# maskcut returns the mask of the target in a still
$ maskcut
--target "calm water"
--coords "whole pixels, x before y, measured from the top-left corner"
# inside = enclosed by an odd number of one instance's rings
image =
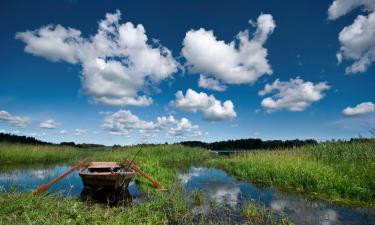
[[[365,209],[353,209],[331,204],[321,201],[312,201],[301,195],[293,194],[288,194],[282,193],[271,187],[261,188],[257,187],[251,183],[240,181],[232,177],[227,175],[224,171],[217,169],[197,167],[191,167],[189,171],[180,174],[179,178],[189,192],[196,190],[202,191],[206,199],[213,200],[221,206],[225,206],[228,210],[224,217],[232,216],[233,221],[241,221],[240,214],[242,208],[245,203],[252,201],[264,207],[269,208],[277,214],[284,214],[296,224],[320,224],[324,225],[343,224],[375,224],[375,217],[374,212],[370,212]],[[208,205],[196,207],[196,213],[203,213],[210,210]]]
[[[0,170],[0,188],[4,191],[9,191],[9,189],[14,188],[18,191],[28,191],[33,190],[39,186],[39,185],[44,184],[59,176],[70,168],[70,166],[61,165],[63,166],[44,167],[28,168],[18,168],[10,170]],[[48,190],[49,193],[56,193],[61,196],[79,196],[83,188],[82,182],[79,176],[78,171],[75,171],[57,183],[51,186]],[[129,185],[129,191],[132,196],[137,197],[141,195],[140,191],[138,189],[136,184],[132,181]]]

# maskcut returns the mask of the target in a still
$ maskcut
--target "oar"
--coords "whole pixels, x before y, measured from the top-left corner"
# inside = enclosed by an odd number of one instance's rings
[[[150,181],[155,188],[162,191],[166,191],[168,189],[163,188],[159,182],[158,182],[148,175],[143,171],[133,162],[126,158],[125,157],[124,162],[125,162],[130,165],[128,166],[133,169],[148,180]]]
[[[44,192],[52,185],[56,183],[68,175],[72,172],[78,169],[83,165],[92,160],[90,159],[92,158],[88,157],[86,158],[78,163],[78,164],[72,167],[63,174],[60,176],[47,183],[40,186],[36,189],[33,191],[33,195],[38,195]]]

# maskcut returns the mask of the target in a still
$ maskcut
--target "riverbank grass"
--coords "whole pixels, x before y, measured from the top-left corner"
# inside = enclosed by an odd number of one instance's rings
[[[328,143],[291,149],[267,151],[253,151],[236,155],[231,157],[223,157],[210,160],[207,165],[211,166],[221,168],[234,175],[241,178],[248,179],[252,181],[274,185],[283,189],[301,192],[306,192],[314,196],[336,202],[353,205],[375,206],[375,142],[365,142],[363,143]]]

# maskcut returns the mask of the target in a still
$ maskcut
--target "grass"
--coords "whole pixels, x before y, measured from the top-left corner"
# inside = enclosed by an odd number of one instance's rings
[[[191,204],[198,206],[206,203],[202,193],[194,192],[187,196],[177,179],[177,172],[195,164],[203,164],[213,167],[221,168],[238,177],[268,184],[294,191],[306,192],[319,197],[342,203],[364,205],[368,207],[375,207],[375,143],[367,143],[330,143],[285,150],[265,151],[254,151],[229,157],[211,157],[208,151],[198,148],[190,148],[177,145],[170,145],[150,146],[143,148],[137,157],[135,163],[167,188],[169,192],[161,192],[154,189],[143,177],[137,176],[136,180],[149,198],[145,203],[130,207],[113,207],[97,204],[87,204],[74,198],[59,199],[55,196],[44,196],[34,197],[27,193],[0,193],[0,224],[130,224],[189,224],[193,223],[207,224],[212,223],[209,218],[195,218],[191,213]],[[36,146],[7,144],[1,143],[0,148],[0,160],[1,168],[16,164],[31,165],[43,163],[68,163],[73,164],[87,156],[91,156],[94,161],[115,161],[120,162],[125,157],[132,159],[139,147],[105,150],[82,150],[77,148],[54,146]],[[242,215],[248,224],[256,224],[260,221],[267,219],[273,224],[271,215],[267,210],[258,208],[252,204],[243,206]],[[286,218],[282,218],[276,224],[291,224]]]
[[[247,202],[242,208],[241,212],[242,216],[246,219],[246,224],[253,225],[266,224],[271,225],[269,224],[289,225],[293,225],[293,224],[287,217],[283,216],[279,216],[279,218],[275,218],[275,215],[272,214],[272,212],[263,207],[263,208],[259,206],[253,202]]]
[[[136,178],[142,189],[148,196],[149,200],[134,207],[112,207],[95,204],[91,205],[72,198],[62,200],[49,196],[34,197],[27,193],[0,193],[0,223],[7,224],[53,224],[57,223],[66,224],[163,224],[171,222],[188,223],[192,221],[183,191],[176,179],[177,171],[182,166],[193,164],[208,158],[208,151],[196,148],[187,148],[180,146],[155,146],[142,149],[135,160],[136,164],[170,190],[165,193],[156,190],[145,180],[140,175]],[[125,157],[132,159],[138,150],[137,147],[124,149],[93,151],[84,151],[79,149],[62,147],[13,145],[0,145],[0,162],[8,162],[28,164],[58,162],[68,162],[72,164],[87,156],[91,156],[94,161],[115,161],[120,162]]]
[[[336,202],[353,205],[363,205],[371,207],[375,207],[375,143],[371,142],[363,143],[328,143],[311,146],[306,146],[294,149],[267,151],[254,151],[247,153],[239,154],[235,156],[215,159],[209,161],[207,165],[221,168],[236,176],[258,182],[275,185],[282,188],[307,193]]]
[[[49,164],[61,162],[68,162],[73,160],[77,160],[85,156],[86,154],[85,152],[76,148],[65,146],[54,146],[34,145],[18,144],[0,143],[0,163],[2,164],[6,163],[11,164]]]

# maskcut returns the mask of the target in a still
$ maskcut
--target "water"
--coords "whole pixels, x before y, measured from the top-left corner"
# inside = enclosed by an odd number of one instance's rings
[[[263,207],[269,208],[278,215],[285,215],[296,224],[318,224],[327,225],[350,224],[375,224],[375,214],[365,209],[354,209],[328,203],[323,201],[313,200],[301,195],[296,194],[284,193],[278,191],[272,187],[265,187],[261,188],[256,186],[249,182],[244,182],[227,175],[224,171],[217,169],[198,167],[191,167],[189,171],[179,174],[179,178],[189,193],[195,190],[203,191],[205,199],[215,201],[220,207],[224,207],[228,209],[229,213],[222,214],[226,217],[231,216],[233,221],[241,221],[241,210],[245,204],[251,201]],[[203,214],[205,210],[209,210],[209,205],[196,207],[195,211]],[[220,213],[215,215],[220,217]]]
[[[44,184],[59,176],[72,167],[64,165],[58,165],[60,166],[44,167],[43,166],[32,168],[17,168],[10,170],[0,170],[0,187],[4,191],[8,191],[13,188],[20,192],[29,191],[33,190],[42,184]],[[63,197],[68,196],[79,197],[83,189],[83,185],[80,177],[77,170],[75,171],[57,183],[53,184],[48,190],[49,193],[55,193],[58,195]],[[129,185],[128,189],[131,196],[136,197],[142,196],[136,184],[132,181]]]

